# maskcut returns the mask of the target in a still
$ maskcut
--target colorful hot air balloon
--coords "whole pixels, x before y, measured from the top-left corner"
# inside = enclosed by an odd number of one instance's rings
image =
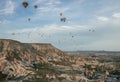
[[[28,4],[25,0],[22,4],[24,7],[25,8],[27,8]]]

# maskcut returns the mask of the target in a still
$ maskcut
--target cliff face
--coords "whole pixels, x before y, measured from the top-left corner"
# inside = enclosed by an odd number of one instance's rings
[[[27,43],[21,43],[17,41],[11,40],[1,39],[0,42],[0,62],[1,60],[0,65],[0,74],[2,75],[0,76],[5,75],[6,77],[4,78],[9,78],[14,77],[16,78],[21,76],[25,76],[29,74],[29,73],[34,74],[34,72],[28,69],[31,69],[35,64],[39,64],[48,63],[50,61],[61,61],[62,58],[64,58],[64,52],[63,52],[58,49],[54,47],[50,44],[39,44],[35,43],[37,44]],[[2,77],[0,77],[1,79]]]
[[[52,62],[52,60],[57,61],[61,61],[61,59],[64,59],[66,55],[65,54],[65,53],[51,45],[52,44],[31,44],[34,49],[40,54],[41,54],[42,58],[43,56],[44,61],[48,62],[49,61],[51,60]]]

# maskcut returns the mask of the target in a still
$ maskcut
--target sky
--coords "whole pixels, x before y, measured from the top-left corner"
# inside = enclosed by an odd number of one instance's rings
[[[120,51],[120,4],[120,0],[0,0],[0,39],[11,39],[26,43],[50,43],[54,46],[60,49],[65,51],[82,50],[95,50],[116,51]],[[25,1],[29,2],[28,3],[27,9],[21,4]],[[60,19],[65,17],[66,18],[66,22],[60,21]],[[37,8],[34,8],[35,5],[37,5]],[[59,14],[62,13],[62,16]]]

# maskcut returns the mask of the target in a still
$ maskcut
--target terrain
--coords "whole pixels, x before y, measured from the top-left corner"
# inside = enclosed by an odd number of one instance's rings
[[[22,43],[18,41],[6,39],[0,39],[0,82],[7,82],[11,81],[24,82],[106,82],[104,81],[111,82],[116,82],[120,81],[120,53],[118,52],[104,52],[104,54],[100,52],[99,53],[97,52],[65,52],[58,49],[52,45],[51,44],[37,43]]]

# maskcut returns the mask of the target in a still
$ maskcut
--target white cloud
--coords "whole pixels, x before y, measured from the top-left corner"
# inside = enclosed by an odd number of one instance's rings
[[[34,5],[43,3],[48,0],[37,0],[35,1],[34,1],[33,5],[34,3]]]
[[[103,50],[111,50],[114,51],[115,50],[116,51],[116,50],[119,50],[120,47],[119,47],[120,43],[119,42],[120,42],[120,39],[118,37],[119,37],[119,34],[116,33],[116,34],[115,33],[105,37],[102,39],[95,41],[92,44],[90,44],[87,46],[88,49],[92,49],[93,50],[96,49],[97,46],[97,50],[102,50],[103,49]],[[109,36],[111,36],[110,38]],[[108,38],[109,37],[109,38]]]
[[[5,19],[5,20],[0,21],[0,24],[7,24],[11,22],[9,21]]]
[[[62,12],[60,11],[64,12],[68,10],[70,8],[63,6],[65,7],[61,7],[60,4],[63,3],[59,0],[38,0],[34,2],[33,5],[37,5],[41,6],[37,8],[37,14],[39,14],[41,12],[48,12],[46,13],[51,12]]]
[[[49,5],[51,6],[45,6],[38,8],[38,12],[62,12],[60,11],[64,12],[70,9],[67,7],[61,7],[61,8],[54,5]]]
[[[61,1],[59,0],[51,0],[47,3],[45,4],[48,5],[57,5],[61,4]]]
[[[10,0],[8,0],[6,3],[5,8],[0,10],[0,14],[13,14],[15,10],[15,3]]]
[[[98,17],[97,19],[103,21],[108,21],[109,19],[109,18],[101,16],[102,17]]]
[[[120,13],[114,13],[112,16],[116,18],[120,18]]]
[[[40,7],[42,8],[38,8],[40,12],[49,12],[54,10],[54,8],[52,7]]]
[[[11,30],[10,32],[10,29],[7,33],[9,34],[9,38],[10,38],[24,42],[47,42],[47,43],[49,42],[53,44],[56,44],[60,39],[62,43],[63,42],[64,42],[63,38],[67,38],[67,35],[68,37],[69,35],[68,40],[66,40],[66,42],[70,40],[71,40],[71,36],[75,34],[80,33],[78,34],[85,33],[87,30],[88,32],[88,29],[92,27],[85,25],[84,26],[80,25],[61,25],[63,26],[55,24],[50,24],[52,25],[39,26],[31,28],[26,28],[15,30]],[[14,33],[15,33],[15,35],[11,35]]]
[[[63,35],[63,33],[67,33],[70,32],[74,33],[79,32],[84,32],[90,28],[90,26],[83,26],[79,25],[67,26],[60,26],[56,24],[52,24],[50,25],[46,25],[42,27],[37,27],[25,29],[20,29],[22,30],[18,29],[20,30],[14,30],[7,32],[11,34],[12,33],[19,34],[23,34],[21,35],[26,34],[24,35],[28,34],[29,37],[37,38],[34,40],[38,39],[39,36],[44,34],[45,35],[47,36],[52,35],[58,35],[56,34],[60,35],[59,34]]]

